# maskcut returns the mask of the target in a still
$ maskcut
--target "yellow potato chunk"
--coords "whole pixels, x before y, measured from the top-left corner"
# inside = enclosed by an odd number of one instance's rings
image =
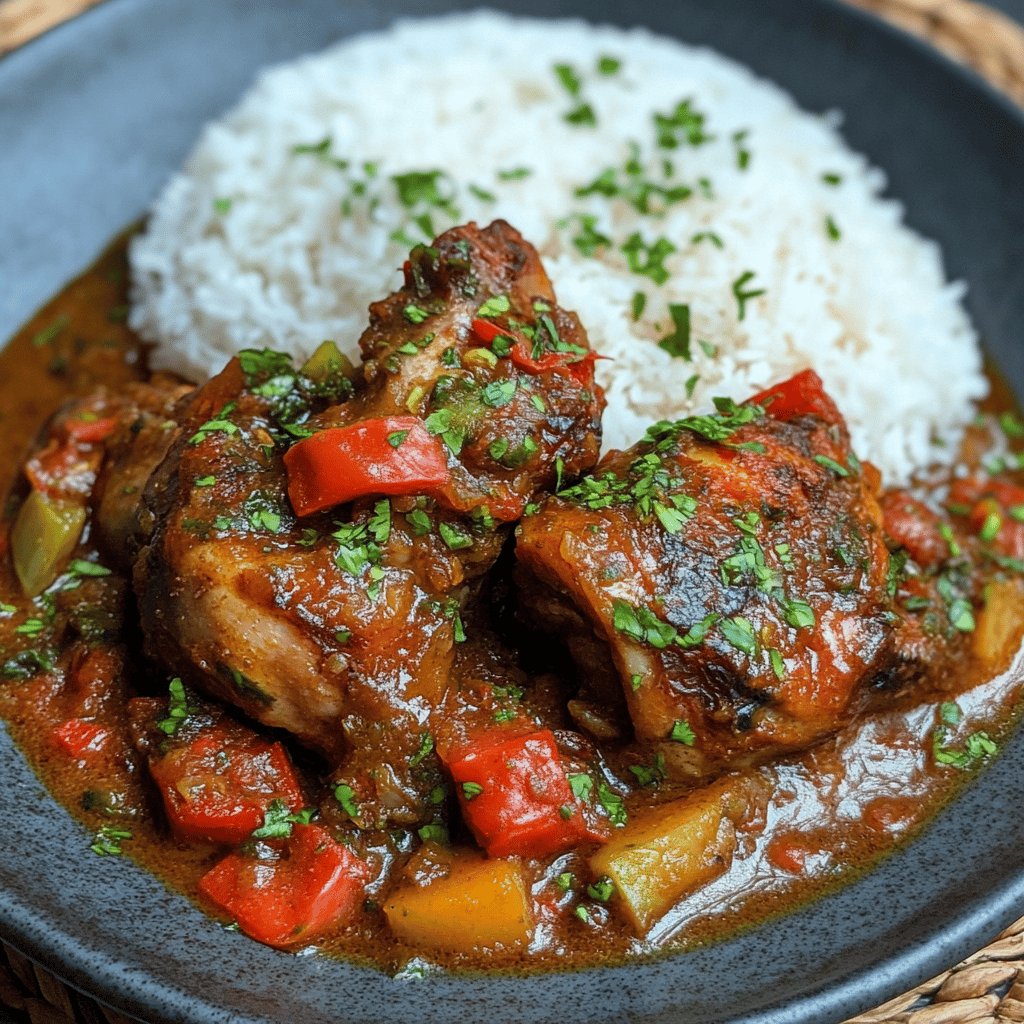
[[[722,874],[730,866],[736,847],[736,823],[749,816],[753,804],[764,799],[763,783],[755,776],[731,776],[685,796],[637,815],[588,861],[594,875],[607,875],[614,883],[618,903],[639,936],[644,934],[684,896]]]
[[[972,643],[975,656],[985,664],[987,671],[993,675],[1006,670],[1019,647],[1024,633],[1024,589],[1018,579],[997,580],[990,583],[985,589],[985,606],[978,615]]]
[[[472,855],[452,859],[450,873],[421,886],[409,884],[395,891],[385,903],[384,911],[392,931],[400,939],[414,945],[453,952],[468,953],[497,946],[508,948],[528,943],[532,927],[531,905],[520,867],[514,863],[503,859],[483,860]]]

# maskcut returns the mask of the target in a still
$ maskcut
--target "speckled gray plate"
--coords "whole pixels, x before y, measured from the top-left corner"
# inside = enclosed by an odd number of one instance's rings
[[[84,831],[50,800],[4,734],[0,733],[0,934],[64,978],[121,1010],[160,1024],[287,1021],[299,1024],[351,1024],[410,1019],[427,1024],[622,1022],[829,1024],[870,1006],[959,960],[1024,910],[1024,736],[1018,735],[995,765],[916,842],[858,883],[819,903],[707,950],[646,965],[525,978],[443,977],[395,982],[373,971],[319,958],[282,955],[220,929],[131,863],[91,856]],[[466,4],[424,0],[391,3],[366,0],[113,0],[0,62],[0,337],[6,337],[119,229],[138,216],[183,157],[203,123],[232,103],[261,65],[296,56],[404,13],[425,14]],[[710,44],[778,81],[810,110],[843,109],[848,140],[888,171],[914,225],[944,243],[950,271],[970,282],[970,308],[994,357],[1015,385],[1024,385],[1024,120],[978,79],[909,39],[828,0],[687,0],[626,4],[618,0],[522,0],[494,5],[534,14],[579,14],[616,23],[640,22],[690,41]]]

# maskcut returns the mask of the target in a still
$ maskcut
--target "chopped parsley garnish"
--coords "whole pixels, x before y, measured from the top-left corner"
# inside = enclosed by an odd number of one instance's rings
[[[394,175],[390,178],[394,184],[399,200],[407,208],[422,206],[443,208],[449,212],[453,210],[451,197],[444,194],[441,189],[440,182],[447,179],[447,175],[441,170],[413,171],[404,174]]]
[[[281,514],[271,506],[267,498],[259,493],[255,493],[248,498],[244,504],[243,508],[249,523],[254,530],[267,532],[275,534],[281,531]]]
[[[564,893],[567,892],[572,888],[575,878],[573,872],[562,872],[556,877],[555,882],[556,887]]]
[[[438,531],[445,544],[452,550],[459,550],[471,547],[473,543],[473,539],[471,535],[463,530],[458,526],[454,524],[446,522],[441,522],[438,526]]]
[[[230,436],[238,433],[238,427],[227,418],[236,409],[236,403],[228,402],[214,418],[203,423],[189,440],[189,444],[197,445],[204,441],[211,433],[223,433]]]
[[[634,232],[620,248],[626,257],[628,266],[632,272],[649,278],[657,284],[664,284],[670,276],[664,265],[665,260],[677,249],[665,236],[660,236],[650,243],[644,241],[639,232]]]
[[[572,243],[582,255],[588,258],[594,258],[600,250],[612,245],[612,239],[597,229],[598,219],[595,215],[587,214],[578,214],[575,218],[579,225],[578,233],[571,238]]]
[[[686,417],[675,422],[661,421],[648,429],[643,440],[656,445],[666,443],[670,446],[681,430],[687,430],[711,441],[718,442],[726,441],[740,428],[762,419],[765,414],[761,406],[754,404],[738,405],[730,399],[715,397],[716,413]]]
[[[587,886],[587,893],[591,898],[603,903],[608,902],[614,893],[615,887],[611,879],[606,876],[602,876],[593,883]]]
[[[351,786],[345,783],[341,783],[335,786],[334,793],[334,797],[348,816],[353,819],[358,819],[360,812],[359,807],[355,799],[355,791]]]
[[[696,740],[696,736],[692,728],[688,722],[684,720],[676,720],[673,725],[669,734],[669,740],[691,747],[695,745]]]
[[[252,838],[258,839],[275,838],[289,838],[292,834],[294,824],[309,824],[316,812],[314,808],[306,808],[294,813],[290,812],[285,802],[280,799],[274,799],[264,813],[264,823],[252,833]]]
[[[689,304],[669,303],[668,310],[675,329],[658,341],[658,346],[672,357],[691,361],[691,313]]]
[[[111,575],[111,570],[99,564],[82,559],[73,559],[68,567],[68,573],[74,576],[83,577],[106,577]]]
[[[433,842],[446,846],[449,842],[449,835],[448,830],[443,824],[434,822],[423,826],[419,828],[417,833],[420,839],[424,842]]]
[[[46,346],[55,340],[68,325],[70,321],[67,316],[59,316],[52,324],[36,333],[32,339],[32,345],[37,348]]]
[[[830,214],[825,219],[825,226],[827,237],[832,241],[838,241],[842,238],[842,233],[835,220]]]
[[[133,839],[133,831],[112,825],[104,825],[95,833],[92,844],[90,846],[91,851],[100,856],[118,856],[123,853],[122,842]]]
[[[646,305],[647,297],[645,292],[638,291],[634,293],[631,302],[631,315],[634,322],[638,321],[642,315]]]
[[[483,403],[493,408],[501,408],[511,402],[517,389],[517,381],[513,378],[493,380],[482,389],[481,395]]]
[[[694,234],[691,238],[691,244],[697,245],[705,241],[709,242],[719,249],[724,248],[724,242],[718,234],[712,231],[703,231]]]
[[[338,545],[334,560],[337,567],[354,576],[359,576],[368,565],[376,565],[380,558],[380,548],[371,537],[368,524],[364,523],[339,524],[338,530],[331,535]]]
[[[398,449],[406,439],[409,433],[409,430],[399,430],[388,434],[386,439],[388,444],[393,448]]]
[[[1003,525],[1003,520],[1001,515],[997,512],[990,512],[986,517],[979,531],[979,536],[982,541],[989,542],[995,539],[999,534]]]
[[[420,739],[420,744],[417,751],[409,760],[409,767],[416,767],[427,757],[434,751],[434,741],[431,733],[423,733]]]
[[[575,98],[580,94],[582,87],[582,81],[572,65],[559,63],[553,66],[553,71],[560,84],[570,96]]]
[[[507,295],[497,295],[490,298],[483,303],[477,310],[475,315],[480,318],[493,318],[508,313],[511,308],[511,303]]]
[[[597,122],[597,116],[591,104],[587,102],[582,102],[563,115],[563,119],[571,124],[579,126],[596,126]]]
[[[749,135],[749,130],[740,130],[733,133],[731,138],[735,151],[736,161],[738,169],[742,170],[746,170],[749,166],[751,158],[751,153],[746,145],[746,141]]]
[[[431,435],[439,436],[452,453],[456,455],[460,454],[466,439],[465,429],[458,423],[452,410],[448,408],[441,408],[428,415],[424,422],[425,427]]]
[[[659,650],[667,648],[676,640],[678,633],[675,627],[659,618],[649,609],[643,606],[634,606],[622,600],[615,600],[613,604],[613,624],[616,629],[637,642],[647,644]]]
[[[599,74],[606,75],[613,75],[619,71],[622,65],[621,60],[613,56],[607,55],[603,55],[598,58],[596,69]]]
[[[583,773],[575,773],[567,776],[571,791],[576,799],[583,802],[591,802],[594,787],[594,783],[592,778],[589,774]]]
[[[831,186],[838,186],[843,180],[841,174],[830,172],[826,172],[821,174],[821,179],[824,184]]]
[[[654,113],[654,121],[658,146],[663,148],[674,149],[684,144],[699,146],[711,141],[714,137],[705,131],[706,116],[695,108],[690,99],[685,99],[676,104],[675,109],[665,114]]]
[[[414,304],[409,304],[403,310],[403,315],[407,321],[415,325],[422,324],[431,315],[430,312]]]
[[[525,179],[533,173],[533,169],[523,166],[501,170],[497,172],[498,179],[504,181],[512,181]]]
[[[467,801],[470,801],[484,792],[484,786],[476,782],[468,781],[462,783],[461,788],[463,796]]]
[[[4,661],[0,666],[0,678],[12,680],[23,680],[31,678],[41,673],[54,671],[55,665],[53,660],[48,652],[32,649],[28,649],[20,652]]]
[[[186,691],[180,678],[176,677],[169,682],[168,715],[157,723],[157,727],[168,736],[174,736],[187,718],[189,713]]]
[[[946,604],[948,620],[956,631],[966,633],[973,632],[977,626],[971,602],[968,595],[967,581],[961,572],[951,569],[939,576],[936,582],[936,588]]]
[[[623,827],[627,823],[628,817],[623,797],[608,786],[605,782],[601,781],[597,787],[597,796],[599,802],[606,812],[612,824],[617,827]]]
[[[720,631],[727,642],[741,652],[751,657],[755,656],[757,649],[757,640],[751,623],[745,617],[739,616],[728,618],[722,618],[719,624]]]
[[[814,612],[810,605],[803,600],[782,597],[780,601],[784,620],[792,627],[796,629],[813,627],[816,621]]]
[[[747,270],[732,283],[732,292],[737,304],[737,312],[738,320],[742,322],[745,318],[747,303],[753,299],[766,294],[766,288],[747,288],[747,284],[755,278],[755,272]]]
[[[629,765],[629,771],[637,780],[638,784],[644,787],[653,787],[658,785],[666,778],[664,753],[657,752],[651,765]]]
[[[813,460],[820,465],[828,469],[838,477],[845,478],[850,476],[850,470],[845,467],[830,457],[823,455],[814,455]]]
[[[958,725],[963,716],[958,705],[953,702],[945,702],[939,707],[940,723],[932,734],[932,754],[936,763],[965,771],[972,769],[985,760],[998,752],[998,746],[985,731],[974,732],[966,737],[962,747],[955,748],[948,745],[949,728]]]

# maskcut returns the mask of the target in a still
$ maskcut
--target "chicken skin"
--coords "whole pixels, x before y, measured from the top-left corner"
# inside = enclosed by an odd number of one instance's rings
[[[547,499],[518,529],[517,551],[522,600],[529,623],[565,634],[587,684],[571,707],[579,723],[593,733],[620,731],[623,704],[639,741],[665,743],[680,769],[697,773],[805,746],[839,727],[852,716],[866,683],[884,676],[894,657],[888,554],[882,532],[875,470],[856,461],[841,417],[810,371],[741,405],[721,401],[718,413],[654,425],[634,448],[609,453],[591,476]]]
[[[463,226],[412,252],[403,289],[371,309],[371,323],[361,340],[363,373],[318,382],[274,352],[244,352],[179,408],[177,439],[146,487],[139,519],[143,540],[133,575],[147,652],[188,683],[240,707],[253,719],[288,731],[335,761],[345,752],[389,745],[388,763],[408,763],[448,687],[454,645],[463,638],[461,609],[497,556],[522,509],[561,474],[577,476],[597,461],[600,405],[585,335],[575,316],[559,309],[536,253],[509,225],[499,222],[485,229]],[[371,482],[339,505],[322,488],[348,487],[362,452],[349,450],[353,439],[384,430],[383,457],[407,467],[416,451],[441,475],[427,486]],[[336,437],[344,441],[326,475],[317,446]]]

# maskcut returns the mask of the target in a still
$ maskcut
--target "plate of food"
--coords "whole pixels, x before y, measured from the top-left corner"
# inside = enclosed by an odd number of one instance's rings
[[[578,1021],[837,1022],[948,966],[1012,919],[1024,896],[1018,805],[1024,746],[1015,730],[1024,680],[1024,420],[1020,417],[1024,119],[978,79],[867,16],[824,0],[677,6],[390,4],[381,9],[316,0],[264,6],[113,0],[0,63],[1,210],[0,295],[3,527],[0,549],[0,744],[8,838],[0,855],[0,924],[4,940],[119,1011],[147,1021]]]

